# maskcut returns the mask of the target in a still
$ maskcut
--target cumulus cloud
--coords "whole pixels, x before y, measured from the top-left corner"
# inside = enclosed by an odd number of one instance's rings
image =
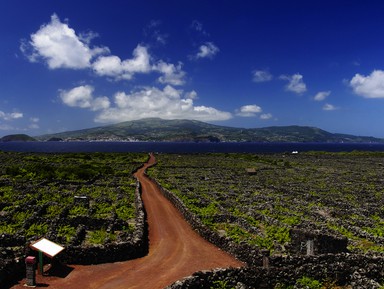
[[[303,81],[303,77],[302,75],[297,73],[298,74],[290,75],[282,75],[281,74],[280,79],[289,81],[288,82],[288,83],[285,87],[286,90],[289,91],[299,94],[301,94],[305,92],[307,90],[306,85]]]
[[[272,118],[272,114],[268,113],[262,113],[262,109],[260,106],[253,104],[251,105],[247,105],[243,106],[236,110],[236,115],[242,117],[257,117],[261,119],[262,120],[267,120],[271,118]]]
[[[336,109],[338,108],[333,105],[328,103],[327,103],[323,106],[323,110],[328,111],[338,110]]]
[[[161,84],[182,85],[186,82],[184,80],[186,73],[182,69],[182,63],[180,62],[176,65],[159,60],[157,63],[152,63],[150,55],[146,46],[138,45],[133,52],[133,58],[122,61],[118,56],[111,55],[107,56],[100,56],[93,64],[93,68],[96,74],[100,76],[105,76],[113,78],[117,80],[122,79],[131,80],[136,73],[148,74],[152,72],[156,72],[162,75],[157,79]]]
[[[131,80],[137,73],[146,74],[154,72],[162,75],[157,79],[160,83],[176,85],[180,85],[184,84],[184,78],[186,74],[182,69],[182,63],[176,65],[159,60],[157,63],[152,63],[152,59],[147,47],[139,44],[133,51],[132,58],[123,60],[118,56],[111,54],[109,48],[105,47],[90,47],[91,40],[98,36],[95,32],[80,33],[78,36],[74,29],[70,28],[67,23],[63,23],[56,14],[52,14],[50,23],[42,25],[38,31],[32,34],[29,42],[23,40],[20,48],[31,62],[45,61],[50,69],[66,68],[69,69],[92,69],[96,75],[111,78],[115,80]],[[212,54],[214,49],[210,47],[205,56],[208,57]]]
[[[199,51],[196,56],[198,58],[212,58],[219,52],[219,48],[214,44],[211,42],[207,42],[199,47]]]
[[[113,103],[106,97],[94,97],[94,87],[87,85],[82,85],[69,90],[64,90],[60,91],[60,97],[63,103],[71,107],[76,107],[98,111],[95,121],[105,123],[118,122],[143,118],[152,117],[160,117],[166,119],[175,119],[179,118],[194,119],[204,121],[217,121],[230,119],[232,117],[231,113],[219,110],[213,107],[201,106],[195,106],[193,100],[198,97],[196,91],[184,92],[167,84],[162,90],[155,87],[146,87],[128,94],[124,92],[119,92],[114,95]]]
[[[107,56],[101,56],[94,62],[92,66],[95,73],[101,76],[105,76],[112,77],[118,79],[131,79],[135,73],[149,73],[151,70],[150,60],[150,56],[148,52],[146,47],[139,45],[133,50],[133,58],[122,61],[118,56],[111,55]]]
[[[167,63],[163,61],[159,61],[159,62],[154,65],[153,65],[152,69],[161,73],[163,75],[158,78],[159,82],[163,84],[169,84],[178,86],[179,85],[183,85],[185,82],[184,78],[186,73],[182,70],[182,63],[180,62],[176,65]]]
[[[322,101],[326,99],[331,93],[331,91],[320,91],[322,92],[318,92],[314,97],[314,100],[317,101]]]
[[[36,33],[32,34],[29,42],[23,41],[20,48],[28,58],[30,61],[35,62],[41,59],[45,60],[50,69],[64,68],[81,69],[90,67],[92,58],[97,55],[108,52],[108,48],[102,48],[98,47],[90,48],[88,41],[96,35],[93,33],[89,33],[86,35],[78,36],[73,29],[69,27],[67,23],[62,23],[57,15],[53,13],[50,23],[42,25]]]
[[[269,71],[265,70],[256,70],[254,71],[253,72],[253,81],[258,83],[261,82],[266,82],[272,80],[273,76],[272,75]]]
[[[79,86],[74,88],[70,90],[60,90],[60,97],[63,103],[71,107],[87,108],[94,111],[98,110],[107,109],[110,105],[110,100],[106,97],[94,97],[93,94],[94,88],[88,85]]]
[[[193,90],[193,91],[188,92],[185,94],[185,98],[192,99],[196,99],[198,98],[197,93],[197,92]]]
[[[212,107],[200,106],[195,106],[192,98],[184,96],[189,94],[184,94],[182,90],[176,89],[168,84],[163,90],[153,87],[146,87],[140,90],[128,94],[124,92],[119,92],[114,95],[114,106],[102,110],[95,120],[98,122],[108,123],[109,122],[118,122],[143,118],[152,117],[160,117],[166,119],[175,119],[179,118],[194,119],[204,121],[213,121],[226,120],[232,117],[231,113],[218,110]]]
[[[207,58],[212,59],[219,51],[219,49],[214,43],[210,42],[206,42],[199,47],[199,50],[196,55],[191,58],[196,59],[200,59]]]
[[[356,74],[350,81],[349,84],[352,88],[355,93],[366,98],[384,98],[384,71],[380,70],[374,70],[370,75],[366,76],[360,74]]]
[[[7,112],[0,111],[0,119],[7,121],[18,119],[23,117],[23,113],[19,112],[5,113]]]
[[[252,117],[257,115],[257,114],[262,112],[262,108],[260,106],[254,105],[247,105],[243,106],[239,109],[236,112],[236,113],[238,116],[247,117]]]

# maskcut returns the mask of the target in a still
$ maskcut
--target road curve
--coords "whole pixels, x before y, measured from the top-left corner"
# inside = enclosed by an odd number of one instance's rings
[[[196,271],[230,267],[239,267],[245,265],[233,257],[217,248],[197,234],[183,218],[179,212],[161,193],[155,184],[145,176],[145,170],[156,162],[152,154],[149,160],[135,175],[142,185],[142,197],[147,214],[149,235],[149,252],[147,256],[133,260],[121,262],[85,266],[81,265],[70,265],[71,272],[66,277],[49,276],[37,277],[37,287],[46,287],[50,289],[69,288],[74,289],[79,288],[118,289],[127,288],[150,289],[163,288],[178,280],[190,275]],[[24,288],[25,280],[21,280],[18,284],[11,288]]]

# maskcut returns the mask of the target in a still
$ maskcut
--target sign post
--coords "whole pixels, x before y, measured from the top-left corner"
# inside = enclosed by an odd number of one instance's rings
[[[39,269],[40,275],[43,275],[43,255],[42,251],[39,250],[38,252],[39,258]]]
[[[34,250],[38,251],[39,257],[39,272],[42,276],[44,272],[43,265],[43,254],[51,258],[55,257],[55,256],[63,250],[65,248],[45,238],[42,238],[36,242],[29,246]]]

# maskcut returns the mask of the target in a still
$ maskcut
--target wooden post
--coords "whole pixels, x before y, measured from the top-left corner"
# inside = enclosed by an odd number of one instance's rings
[[[42,276],[44,272],[43,263],[43,255],[42,251],[38,251],[39,253],[39,271]]]

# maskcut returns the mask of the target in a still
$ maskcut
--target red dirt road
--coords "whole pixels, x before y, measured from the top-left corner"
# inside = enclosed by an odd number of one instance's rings
[[[70,272],[65,277],[49,276],[37,276],[37,287],[47,287],[51,289],[78,288],[87,288],[112,289],[127,288],[150,289],[163,288],[197,271],[217,268],[238,267],[245,265],[205,240],[192,229],[177,210],[161,193],[156,186],[144,175],[145,169],[155,163],[155,159],[152,155],[147,164],[135,174],[142,186],[142,196],[148,219],[149,237],[149,254],[141,258],[129,261],[87,266],[77,265],[70,265]],[[21,280],[18,284],[10,288],[24,289],[25,280]]]

